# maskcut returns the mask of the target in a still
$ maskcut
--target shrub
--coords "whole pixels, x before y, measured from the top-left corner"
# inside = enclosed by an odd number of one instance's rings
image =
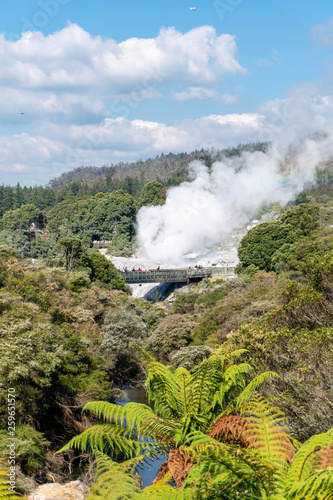
[[[107,311],[105,315],[101,330],[103,334],[103,339],[102,348],[104,348],[111,352],[117,353],[124,349],[128,348],[131,342],[141,343],[143,339],[147,336],[147,329],[145,324],[141,318],[133,311],[129,311],[122,309],[115,312]]]
[[[37,431],[29,425],[21,425],[16,428],[15,433],[15,457],[24,473],[29,474],[35,472],[43,467],[45,459],[45,449],[50,443],[44,437],[43,433]],[[0,431],[0,456],[5,457],[9,456],[8,439],[8,430],[4,431]]]
[[[73,291],[77,292],[84,288],[88,287],[90,283],[90,281],[89,277],[86,272],[82,271],[74,271],[70,277],[68,283],[68,288]]]
[[[188,346],[182,348],[178,351],[171,354],[170,357],[170,362],[171,368],[175,370],[177,367],[181,366],[187,369],[187,370],[191,370],[209,356],[213,351],[212,347],[204,346]]]
[[[191,340],[191,333],[196,325],[196,321],[192,317],[178,314],[173,314],[173,315],[165,317],[154,332],[149,338],[149,346],[158,360],[165,363],[169,363],[169,357],[171,353],[189,344]]]
[[[121,275],[112,262],[107,259],[106,257],[99,253],[93,253],[89,256],[90,266],[92,272],[91,276],[93,280],[97,280],[103,283],[110,284],[112,288],[117,289],[124,291],[128,291],[129,289]]]

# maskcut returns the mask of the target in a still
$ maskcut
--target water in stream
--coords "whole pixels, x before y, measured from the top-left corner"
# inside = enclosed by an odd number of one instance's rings
[[[133,402],[144,404],[150,406],[144,389],[139,389],[134,388],[123,390],[124,398],[117,398],[115,402],[123,407],[126,403]],[[137,472],[142,478],[143,488],[147,486],[151,485],[157,473],[160,466],[166,459],[166,456],[156,459],[147,466],[143,468],[137,470]]]

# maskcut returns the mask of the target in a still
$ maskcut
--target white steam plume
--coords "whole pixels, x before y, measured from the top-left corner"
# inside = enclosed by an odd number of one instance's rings
[[[263,203],[268,202],[284,205],[303,189],[305,184],[313,181],[316,168],[320,162],[329,160],[333,151],[331,136],[325,135],[318,140],[308,139],[295,145],[286,147],[281,144],[272,144],[267,153],[257,152],[244,152],[240,158],[225,159],[214,163],[210,172],[204,164],[197,160],[190,163],[190,171],[195,179],[191,182],[185,182],[168,190],[166,203],[162,206],[143,207],[138,213],[138,238],[141,249],[150,260],[175,264],[180,264],[188,252],[200,251],[217,243],[222,236],[242,227],[250,220]]]

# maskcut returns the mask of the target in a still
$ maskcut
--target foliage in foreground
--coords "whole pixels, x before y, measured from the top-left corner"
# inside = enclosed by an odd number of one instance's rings
[[[0,500],[18,500],[22,498],[20,494],[15,491],[15,487],[11,485],[10,475],[10,471],[4,461],[0,459]]]
[[[178,488],[182,486],[191,467],[196,461],[197,452],[192,445],[200,445],[201,439],[205,443],[217,442],[214,437],[217,432],[225,442],[234,442],[245,420],[237,420],[239,414],[251,403],[251,411],[262,406],[263,401],[255,397],[256,390],[266,381],[277,376],[272,372],[264,373],[247,382],[251,366],[247,363],[235,363],[246,351],[241,349],[231,352],[225,348],[219,348],[190,372],[181,366],[173,373],[162,364],[157,362],[144,351],[140,349],[142,360],[147,371],[146,387],[148,396],[154,403],[154,411],[148,406],[136,403],[128,403],[123,407],[106,402],[90,402],[83,408],[103,419],[103,424],[93,426],[71,440],[61,451],[76,448],[93,451],[107,473],[106,462],[110,463],[107,455],[116,458],[120,455],[127,459],[145,462],[164,453],[169,458],[161,467],[159,480],[170,472]],[[230,419],[235,425],[235,436],[229,435]],[[176,473],[179,460],[181,464],[181,474]],[[163,489],[170,490],[169,486],[163,483]],[[109,498],[122,498],[121,495]],[[96,492],[96,499],[101,494]],[[184,451],[189,447],[190,452]]]
[[[239,445],[232,445],[198,434],[190,446],[184,446],[177,456],[170,454],[168,461],[172,467],[173,478],[184,476],[184,465],[187,477],[184,483],[178,488],[171,486],[172,474],[169,473],[155,481],[154,484],[140,491],[137,479],[134,475],[135,466],[144,460],[145,456],[130,459],[120,464],[114,462],[103,453],[96,451],[97,471],[97,480],[87,500],[105,499],[112,500],[129,499],[184,500],[189,499],[206,500],[235,500],[239,499],[258,500],[329,500],[333,498],[333,430],[312,437],[301,446],[295,442],[278,426],[279,412],[275,412],[273,408],[268,409],[263,402],[261,410],[257,408],[252,417],[244,418],[242,430],[238,435]]]
[[[132,499],[167,499],[276,500],[333,500],[333,430],[313,436],[302,445],[288,435],[284,422],[284,414],[264,397],[258,395],[256,390],[264,381],[274,377],[275,373],[267,372],[254,379],[246,386],[246,375],[251,367],[245,363],[234,363],[245,350],[229,352],[220,348],[190,372],[180,366],[174,373],[141,351],[147,371],[147,394],[154,402],[154,411],[145,405],[130,402],[123,407],[104,402],[88,403],[85,408],[104,420],[103,424],[92,427],[73,439],[60,452],[72,447],[93,451],[97,465],[96,481],[87,500],[109,500]],[[154,457],[165,454],[168,458],[161,466],[153,484],[141,490],[135,471],[137,466],[146,466]],[[120,454],[127,459],[121,463],[113,462],[112,458]]]

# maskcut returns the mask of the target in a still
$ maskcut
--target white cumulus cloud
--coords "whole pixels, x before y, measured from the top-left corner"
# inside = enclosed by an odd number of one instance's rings
[[[107,103],[114,100],[139,102],[162,97],[161,89],[163,85],[184,84],[192,86],[203,86],[218,83],[224,76],[245,74],[245,70],[237,61],[237,46],[234,36],[227,34],[218,35],[212,26],[204,26],[182,33],[173,28],[162,28],[156,37],[147,39],[131,38],[118,43],[114,40],[93,36],[75,24],[70,24],[61,30],[46,36],[39,32],[25,32],[17,41],[7,40],[4,35],[0,35],[0,117],[15,122],[15,114],[18,107],[29,110],[31,120],[38,119],[39,114],[47,114],[51,117],[71,117],[77,121],[83,121],[93,114],[100,119],[107,114]],[[12,105],[14,117],[11,117],[8,110]],[[83,112],[79,112],[78,105],[82,105]]]

